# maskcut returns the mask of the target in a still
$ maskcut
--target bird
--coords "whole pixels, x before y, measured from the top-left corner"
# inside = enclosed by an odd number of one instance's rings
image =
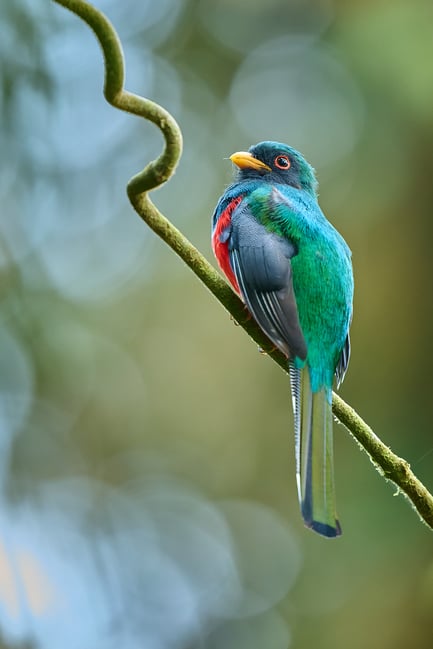
[[[241,298],[250,314],[271,342],[287,358],[293,407],[297,489],[301,512],[305,525],[324,537],[333,538],[341,535],[341,526],[337,515],[334,482],[332,392],[335,380],[338,388],[346,373],[351,352],[349,330],[352,321],[354,284],[351,251],[344,239],[323,214],[318,202],[318,186],[315,171],[300,152],[288,145],[273,141],[262,141],[245,151],[238,151],[230,156],[236,171],[234,182],[227,187],[217,204],[212,217],[212,248],[219,266],[233,289]]]

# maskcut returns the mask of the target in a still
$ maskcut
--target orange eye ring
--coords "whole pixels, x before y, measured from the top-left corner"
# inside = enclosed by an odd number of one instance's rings
[[[284,155],[279,155],[275,158],[274,163],[274,165],[279,169],[283,170],[287,170],[291,167],[291,162],[288,156]]]

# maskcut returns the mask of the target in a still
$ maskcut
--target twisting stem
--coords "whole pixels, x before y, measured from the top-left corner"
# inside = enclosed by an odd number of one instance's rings
[[[164,134],[165,146],[161,155],[130,180],[127,187],[128,196],[134,208],[142,219],[176,252],[256,343],[287,373],[287,360],[277,351],[273,350],[269,341],[252,319],[248,318],[243,304],[202,255],[169,220],[160,213],[148,196],[148,192],[166,182],[174,173],[182,151],[182,137],[180,129],[173,117],[158,104],[124,90],[124,69],[122,48],[114,28],[102,13],[83,0],[54,0],[82,18],[93,30],[102,48],[105,64],[105,75],[104,94],[107,101],[115,107],[142,117],[153,122]],[[428,526],[433,529],[433,496],[411,471],[408,463],[394,454],[373,432],[370,428],[353,409],[334,393],[333,398],[333,413],[342,422],[371,458],[374,464],[384,477],[394,482],[406,496]]]
[[[128,194],[136,195],[150,191],[168,180],[174,172],[182,152],[182,136],[179,126],[169,112],[157,104],[145,98],[135,95],[124,90],[124,61],[122,47],[115,30],[106,17],[98,10],[83,0],[53,0],[75,13],[87,23],[94,32],[103,51],[105,72],[104,95],[107,101],[116,108],[137,115],[153,122],[163,133],[165,140],[165,148],[161,155],[130,180],[128,187]]]

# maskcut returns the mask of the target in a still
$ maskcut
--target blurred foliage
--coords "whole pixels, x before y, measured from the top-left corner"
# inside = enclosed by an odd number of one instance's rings
[[[43,0],[0,4],[1,125],[0,316],[0,467],[2,503],[0,518],[0,628],[4,647],[145,647],[149,649],[282,649],[293,647],[396,649],[431,647],[433,612],[433,539],[401,497],[397,498],[340,426],[335,431],[337,487],[343,538],[330,544],[303,529],[296,501],[289,388],[285,377],[257,351],[189,272],[139,221],[126,200],[125,182],[161,149],[161,138],[152,126],[116,112],[101,99],[102,61],[92,33],[71,14]],[[433,142],[432,3],[428,0],[403,1],[259,0],[99,1],[117,28],[125,50],[128,89],[154,98],[174,114],[185,135],[185,153],[176,177],[154,197],[159,207],[210,257],[210,217],[219,194],[232,177],[227,155],[262,139],[281,139],[301,149],[318,171],[323,209],[353,249],[356,285],[352,364],[341,392],[394,450],[409,461],[416,474],[432,489],[432,268]]]

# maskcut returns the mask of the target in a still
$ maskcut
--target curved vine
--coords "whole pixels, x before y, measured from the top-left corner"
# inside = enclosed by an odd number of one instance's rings
[[[105,67],[104,95],[107,101],[116,108],[137,115],[154,123],[163,133],[165,144],[164,149],[158,158],[150,163],[130,180],[127,186],[129,200],[140,217],[176,252],[256,343],[287,373],[287,362],[283,355],[274,349],[254,320],[248,317],[243,304],[211,265],[191,243],[156,207],[148,196],[148,192],[166,182],[174,173],[182,152],[182,137],[180,128],[169,112],[149,99],[130,93],[124,89],[124,60],[121,44],[112,25],[102,13],[84,0],[54,0],[80,17],[94,32],[103,52]],[[385,478],[395,483],[408,499],[424,522],[433,530],[433,496],[412,472],[408,463],[396,455],[376,436],[372,430],[352,408],[334,393],[333,398],[333,411],[335,416],[349,431],[368,454],[379,471]]]

